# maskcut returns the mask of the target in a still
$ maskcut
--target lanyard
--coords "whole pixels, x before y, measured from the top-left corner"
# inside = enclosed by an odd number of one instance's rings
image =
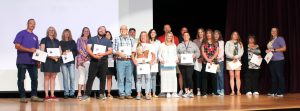
[[[191,42],[188,42],[187,46],[184,42],[185,48],[185,53],[189,52],[188,51],[189,43]]]

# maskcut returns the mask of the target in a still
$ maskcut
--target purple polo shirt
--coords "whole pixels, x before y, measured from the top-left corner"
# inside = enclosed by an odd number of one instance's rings
[[[38,49],[39,45],[38,37],[33,33],[31,33],[26,30],[23,30],[21,31],[17,34],[13,43],[15,44],[18,43],[24,47],[29,48],[34,48]],[[30,52],[26,52],[20,51],[18,49],[17,54],[17,59],[16,64],[35,64],[35,60],[32,59],[32,55],[34,54]]]
[[[276,38],[272,46],[274,50],[275,49],[276,49],[286,46],[286,44],[284,38],[279,36],[279,37]],[[284,60],[285,58],[283,52],[273,52],[273,56],[271,60],[274,61]]]

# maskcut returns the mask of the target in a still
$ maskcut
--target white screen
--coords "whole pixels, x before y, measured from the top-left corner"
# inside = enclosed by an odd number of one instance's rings
[[[86,26],[90,28],[92,36],[97,35],[97,28],[102,25],[106,26],[107,30],[111,31],[114,37],[119,35],[119,26],[123,24],[128,25],[128,27],[135,27],[137,30],[137,35],[139,35],[139,31],[143,30],[148,31],[152,26],[153,21],[152,16],[152,0],[145,0],[146,4],[137,0],[66,0],[11,0],[7,1],[0,1],[0,11],[1,15],[0,26],[1,27],[0,34],[0,49],[1,53],[0,62],[1,60],[0,69],[0,76],[1,82],[0,87],[0,91],[17,91],[17,77],[16,58],[17,52],[14,46],[13,41],[17,33],[22,30],[26,29],[27,19],[34,18],[36,22],[36,27],[34,32],[39,38],[39,40],[46,36],[46,31],[49,26],[53,26],[56,28],[58,36],[57,37],[60,41],[62,31],[66,28],[71,29],[74,41],[81,35],[82,28]],[[63,90],[62,79],[62,74],[58,73],[56,88],[56,90]],[[43,90],[43,73],[39,72],[39,80],[38,90]],[[25,90],[30,90],[30,79],[27,73],[26,75],[25,84]],[[95,78],[93,89],[99,89],[99,80]],[[145,6],[145,10],[140,7],[135,1]],[[76,91],[77,89],[77,70],[76,72]],[[117,88],[114,80],[113,89]],[[147,16],[140,16],[141,13]],[[140,11],[136,12],[138,8]]]

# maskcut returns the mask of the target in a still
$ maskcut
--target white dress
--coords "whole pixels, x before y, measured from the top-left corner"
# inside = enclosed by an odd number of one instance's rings
[[[176,67],[172,68],[160,68],[161,82],[161,92],[177,92],[177,82],[176,71]],[[166,61],[166,59],[170,60],[170,58],[174,58],[172,59],[173,61],[171,62],[176,62],[174,61],[178,60],[176,46],[175,44],[167,46],[165,43],[162,43],[159,48],[158,55],[158,59],[161,61]],[[160,65],[163,66],[163,64]]]

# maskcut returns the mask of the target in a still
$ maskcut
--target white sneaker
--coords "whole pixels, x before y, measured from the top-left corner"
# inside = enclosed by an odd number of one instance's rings
[[[169,98],[171,97],[171,94],[169,93],[167,93],[166,97]]]
[[[175,93],[173,93],[172,96],[174,98],[179,98],[181,96],[179,96]]]
[[[269,96],[274,96],[274,94],[270,93],[266,94]]]
[[[282,94],[278,94],[280,95],[276,95],[276,97],[283,97],[285,95]]]
[[[197,91],[197,96],[201,96],[201,92],[199,91]]]
[[[253,95],[259,95],[259,93],[258,92],[254,92]]]
[[[188,97],[193,98],[194,96],[195,95],[191,92],[192,93],[189,93]]]
[[[188,98],[189,94],[185,93],[186,94],[182,95],[184,98]]]
[[[182,96],[183,92],[183,90],[180,90],[178,94],[178,96]]]
[[[246,95],[252,95],[252,92],[247,92]]]

